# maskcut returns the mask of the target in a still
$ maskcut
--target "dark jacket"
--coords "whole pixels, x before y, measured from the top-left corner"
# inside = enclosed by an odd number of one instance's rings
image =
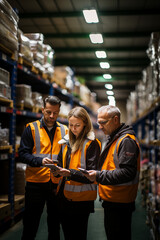
[[[128,137],[124,138],[121,142],[119,148],[118,155],[119,165],[120,169],[115,169],[111,171],[109,170],[105,170],[101,171],[101,168],[107,155],[107,154],[112,143],[121,136],[125,134],[130,134],[135,135],[135,134],[132,127],[124,124],[123,124],[114,132],[113,132],[109,138],[107,143],[102,153],[101,154],[98,167],[99,171],[97,171],[96,180],[99,183],[103,185],[110,185],[121,184],[133,180],[136,174],[137,170],[137,160],[139,153],[139,149],[135,141],[132,139]],[[114,205],[118,203],[112,203]],[[104,202],[103,207],[105,204]]]

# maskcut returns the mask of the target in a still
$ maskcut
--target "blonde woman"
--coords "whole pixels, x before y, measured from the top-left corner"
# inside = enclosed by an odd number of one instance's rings
[[[60,169],[56,171],[55,175],[60,174],[62,177],[58,192],[59,204],[61,223],[65,238],[65,240],[87,240],[87,229],[89,214],[94,212],[94,201],[97,196],[97,184],[88,180],[79,170],[79,168],[88,169],[97,169],[97,164],[99,157],[101,148],[100,143],[95,137],[91,120],[87,112],[84,108],[80,107],[76,107],[70,111],[68,116],[69,126],[69,134],[67,135],[58,143],[62,145],[61,151],[58,157]]]

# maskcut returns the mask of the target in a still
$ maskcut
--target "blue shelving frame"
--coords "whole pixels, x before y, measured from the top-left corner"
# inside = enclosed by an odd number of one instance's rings
[[[9,113],[10,113],[9,133],[9,142],[11,146],[12,144],[12,153],[8,154],[9,166],[9,177],[8,196],[8,201],[11,205],[11,219],[13,222],[14,218],[14,177],[15,157],[15,136],[16,118],[15,99],[15,88],[17,77],[17,61],[13,60],[3,52],[0,52],[0,67],[5,68],[6,70],[10,72],[10,78],[11,94],[11,98],[13,102],[13,108],[12,110],[7,108],[8,107],[1,107],[1,108],[0,112]]]

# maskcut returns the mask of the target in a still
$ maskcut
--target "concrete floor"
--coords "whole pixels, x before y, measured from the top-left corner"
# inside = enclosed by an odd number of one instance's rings
[[[141,197],[140,193],[139,193],[136,200],[136,210],[133,214],[132,227],[132,240],[149,240],[151,239],[149,229],[145,222],[146,220],[146,214],[145,210],[142,206],[141,201]],[[105,233],[105,231],[103,225],[103,216],[104,218],[103,209],[97,197],[97,199],[95,203],[95,213],[90,215],[88,229],[88,240],[103,240],[107,239]],[[7,230],[7,231],[0,235],[0,239],[3,240],[12,240],[14,239],[19,240],[21,239],[22,227],[22,220],[16,224],[12,227]],[[46,217],[46,213],[45,210],[42,216],[36,240],[47,240],[47,232]],[[63,234],[61,230],[61,240],[64,240]]]

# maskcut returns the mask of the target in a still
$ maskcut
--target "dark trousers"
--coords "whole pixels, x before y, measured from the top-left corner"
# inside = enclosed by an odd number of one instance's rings
[[[131,240],[131,225],[132,215],[133,209],[124,207],[122,206],[111,206],[109,205],[104,207],[104,224],[107,237],[107,240],[115,240],[120,239],[127,240]]]
[[[31,240],[35,239],[37,231],[39,226],[40,220],[45,204],[46,204],[47,209],[47,213],[48,235],[48,240],[60,240],[60,228],[59,213],[57,203],[57,198],[55,194],[56,190],[56,185],[54,184],[50,181],[51,182],[43,183],[33,183],[27,182],[26,186],[25,199],[25,208],[23,220],[23,227],[22,240]]]
[[[66,214],[61,214],[61,223],[65,239],[66,240],[86,240],[87,238],[87,231],[88,223],[89,213],[82,214],[78,213],[74,212],[76,213]]]

